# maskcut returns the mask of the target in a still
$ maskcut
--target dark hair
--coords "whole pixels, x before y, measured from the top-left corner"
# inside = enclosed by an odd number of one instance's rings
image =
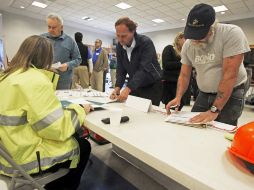
[[[12,73],[18,70],[18,69],[22,69],[22,72],[24,72],[30,68],[33,64],[36,68],[41,69],[50,68],[52,64],[53,58],[53,48],[50,42],[47,38],[40,36],[34,35],[25,39],[21,45],[18,51],[13,58],[8,66],[8,68],[2,73],[3,77],[1,80],[3,80]]]
[[[98,39],[96,39],[95,42],[98,41],[99,41],[102,46],[102,40]]]
[[[77,32],[75,34],[75,41],[78,42],[82,42],[83,35],[81,34],[83,33]]]
[[[128,31],[132,32],[134,31],[135,33],[137,26],[137,24],[129,18],[127,17],[123,17],[119,19],[118,19],[115,24],[115,27],[122,24],[126,25],[126,27],[130,30]]]

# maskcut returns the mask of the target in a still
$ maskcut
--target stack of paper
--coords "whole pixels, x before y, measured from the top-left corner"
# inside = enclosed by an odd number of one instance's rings
[[[60,90],[56,91],[57,98],[58,97],[106,97],[110,96],[108,94],[104,92],[100,92],[87,89],[83,89],[81,90]]]
[[[199,114],[201,112],[186,112],[182,111],[180,112],[174,112],[169,115],[165,120],[167,122],[175,123],[183,125],[185,125],[193,127],[201,128],[205,128],[207,127],[207,123],[191,123],[189,120],[193,117]]]
[[[175,112],[170,114],[165,120],[167,122],[175,123],[179,124],[184,125],[201,128],[204,128],[209,127],[214,128],[219,130],[223,130],[229,132],[233,132],[237,130],[237,126],[235,126],[219,122],[215,121],[213,121],[206,123],[191,123],[190,120],[193,117],[201,113],[199,112],[186,112],[183,111],[179,112]]]

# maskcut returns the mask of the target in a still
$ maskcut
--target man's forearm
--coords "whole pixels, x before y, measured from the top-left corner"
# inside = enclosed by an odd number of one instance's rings
[[[230,57],[224,58],[223,63],[223,73],[222,78],[219,84],[218,89],[217,95],[215,100],[213,104],[215,106],[220,110],[222,110],[225,105],[230,97],[232,93],[234,86],[236,82],[239,70],[240,65],[242,62],[243,58],[243,54],[238,54],[240,55],[235,55]]]
[[[67,61],[68,67],[68,69],[71,70],[75,67],[79,66],[79,65],[81,62],[81,58],[77,58],[77,59],[72,60],[68,62]]]
[[[222,79],[220,82],[218,89],[217,95],[215,100],[213,104],[215,106],[220,110],[222,110],[225,105],[229,99],[232,93],[236,79],[237,78],[233,78],[231,79]]]
[[[117,94],[118,96],[120,93],[121,88],[119,87],[115,87],[115,91]]]
[[[187,76],[183,74],[181,74],[178,79],[177,88],[176,98],[181,99],[186,90],[187,90],[189,83],[190,78]]]
[[[88,59],[88,69],[91,74],[93,71],[93,67],[92,58],[90,59]]]

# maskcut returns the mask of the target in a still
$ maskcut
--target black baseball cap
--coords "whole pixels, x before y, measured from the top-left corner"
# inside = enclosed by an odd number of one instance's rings
[[[209,31],[210,27],[215,21],[215,11],[213,7],[207,4],[205,4],[201,3],[194,6],[191,10],[188,16],[186,26],[185,25],[184,33],[185,39],[189,39],[200,40],[204,38],[205,38]]]

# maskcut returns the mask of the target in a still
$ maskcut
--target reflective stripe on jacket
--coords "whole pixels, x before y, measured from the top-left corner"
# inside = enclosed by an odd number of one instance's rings
[[[46,75],[35,68],[31,68],[24,72],[17,71],[9,76],[0,83],[0,140],[16,162],[24,168],[29,173],[37,173],[39,170],[36,152],[39,151],[41,160],[41,168],[44,170],[58,163],[68,160],[72,160],[70,168],[76,167],[79,160],[79,149],[78,144],[72,136],[75,131],[79,129],[84,120],[85,113],[83,108],[78,105],[71,104],[65,109],[62,108],[61,104],[55,95],[53,85]],[[0,174],[12,175],[14,168],[1,157],[0,158]]]

